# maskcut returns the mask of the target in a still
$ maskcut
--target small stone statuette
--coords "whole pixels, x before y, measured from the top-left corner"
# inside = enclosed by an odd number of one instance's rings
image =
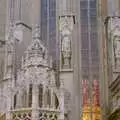
[[[71,60],[71,40],[67,37],[69,36],[65,37],[64,37],[62,41],[62,57],[63,61],[62,62],[64,63],[62,63],[65,68],[70,68]]]

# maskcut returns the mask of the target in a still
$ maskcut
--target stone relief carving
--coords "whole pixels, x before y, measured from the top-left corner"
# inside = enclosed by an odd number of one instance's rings
[[[65,36],[62,40],[62,51],[66,51],[70,52],[71,50],[71,41],[68,36]]]
[[[114,55],[115,65],[116,67],[120,66],[120,36],[114,36],[116,37],[112,40],[114,40],[113,43]]]
[[[62,63],[61,61],[62,65],[60,65],[64,68],[71,68],[71,61],[72,49],[71,51],[72,47],[71,48],[72,38],[71,40],[72,36],[71,33],[72,35],[73,25],[73,16],[63,16],[65,17],[61,17],[60,20],[60,31],[62,40],[61,41],[61,59]]]
[[[62,52],[63,62],[64,66],[69,67],[70,69],[71,61],[71,41],[68,37],[64,37],[62,41]]]
[[[120,37],[119,36],[115,38],[114,41],[115,50],[115,54],[117,58],[120,58]]]
[[[60,31],[62,35],[70,35],[73,29],[73,16],[64,16],[66,17],[61,17],[60,20]]]
[[[111,52],[111,48],[109,54],[111,57],[113,68],[116,69],[120,68],[120,19],[117,17],[113,17],[115,18],[110,18],[109,22],[108,23],[108,36],[110,41],[110,45],[111,45],[112,50]]]

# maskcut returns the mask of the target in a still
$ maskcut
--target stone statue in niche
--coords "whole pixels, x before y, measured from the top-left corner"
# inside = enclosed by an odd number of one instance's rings
[[[120,36],[115,36],[113,44],[114,53],[115,67],[120,67]]]
[[[60,31],[63,36],[66,35],[70,35],[73,29],[73,16],[67,17],[69,16],[63,16],[65,17],[61,17],[60,20],[60,24],[59,28],[60,26]]]
[[[72,53],[71,50],[72,52],[71,47],[72,40],[71,37],[72,39],[71,33],[72,35],[73,25],[73,16],[63,16],[65,17],[61,17],[60,20],[60,32],[62,37],[61,44],[61,55],[62,67],[65,68],[70,68],[71,66],[71,57]]]
[[[62,56],[63,60],[62,63],[64,67],[69,68],[70,68],[71,64],[71,38],[70,40],[68,36],[65,36],[62,40],[62,49],[61,47],[62,52]]]

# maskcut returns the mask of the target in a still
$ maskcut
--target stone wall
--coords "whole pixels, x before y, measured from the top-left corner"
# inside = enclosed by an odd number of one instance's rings
[[[6,7],[7,7],[6,1],[8,0],[0,0],[0,40],[4,40],[5,38],[5,33],[6,19],[6,9],[7,11]]]

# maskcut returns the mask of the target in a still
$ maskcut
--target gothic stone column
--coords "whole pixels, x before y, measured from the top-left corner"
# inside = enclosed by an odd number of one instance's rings
[[[70,96],[70,101],[71,102],[67,103],[71,105],[70,112],[72,113],[68,114],[70,120],[76,119],[74,117],[76,113],[75,114],[75,110],[73,110],[74,106],[76,106],[75,101],[77,101],[78,98],[75,96],[74,92],[76,88],[75,84],[76,79],[74,79],[74,61],[75,57],[74,59],[75,54],[74,49],[74,42],[76,38],[75,31],[76,33],[75,23],[76,23],[75,19],[76,20],[74,7],[73,3],[77,0],[72,1],[74,0],[58,0],[58,14],[59,20],[58,18],[59,24],[59,32],[58,30],[60,45],[60,82],[62,82],[63,80],[64,86],[64,87],[69,93],[71,97]]]
[[[17,103],[16,107],[19,108],[23,107],[22,106],[22,92],[20,90],[19,93],[17,95]]]
[[[7,107],[6,120],[10,120],[11,118],[11,113],[10,115],[12,105],[11,104],[12,101],[11,96],[11,92],[10,90],[7,94]]]
[[[39,113],[38,109],[37,109],[39,105],[38,104],[38,98],[39,92],[38,85],[34,84],[33,83],[32,92],[32,120],[38,120],[39,114]]]
[[[40,40],[40,22],[41,24],[40,20],[41,14],[40,16],[41,7],[40,9],[41,5],[41,0],[32,0],[32,12],[31,10],[32,16],[32,38],[33,42],[35,40]],[[38,97],[39,93],[37,92],[39,92],[38,85],[37,84],[33,84],[33,88],[32,91],[33,89],[32,94],[32,120],[38,120],[38,110],[37,112],[38,104]]]
[[[59,96],[60,108],[60,116],[59,120],[64,120],[64,108],[65,110],[64,105],[64,94],[63,90],[61,90],[60,97]]]

